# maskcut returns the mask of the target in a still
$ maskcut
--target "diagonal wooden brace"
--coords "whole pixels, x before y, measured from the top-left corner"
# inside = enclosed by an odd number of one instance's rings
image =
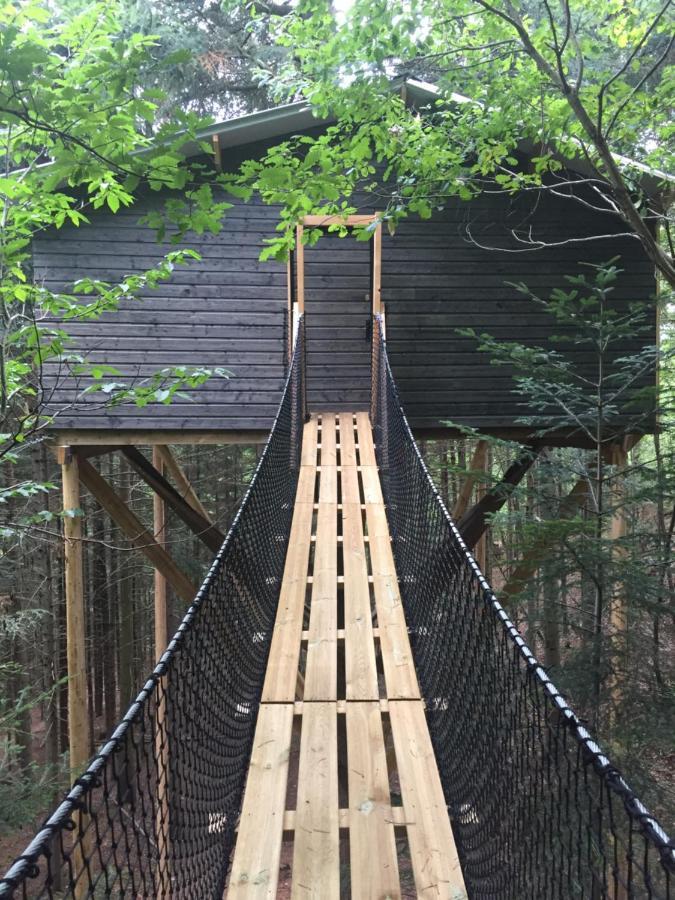
[[[138,475],[168,504],[191,530],[214,553],[218,552],[223,542],[225,537],[221,531],[207,519],[184,498],[178,492],[144,455],[134,447],[124,446],[122,452]]]
[[[178,595],[187,602],[192,602],[197,592],[197,588],[181,570],[170,556],[113,489],[88,460],[79,458],[79,474],[80,480],[132,542],[149,560],[157,570],[161,572]]]
[[[487,517],[501,509],[543,449],[544,444],[527,446],[516,460],[511,464],[501,481],[493,487],[472,507],[461,518],[457,526],[464,541],[469,549],[473,549],[480,538],[485,532],[487,528]]]

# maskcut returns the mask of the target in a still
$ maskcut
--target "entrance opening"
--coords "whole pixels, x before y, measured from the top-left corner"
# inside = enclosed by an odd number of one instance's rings
[[[352,235],[341,238],[335,233],[326,233],[315,246],[301,246],[302,230],[298,229],[296,288],[298,305],[305,315],[307,367],[307,398],[310,412],[364,410],[369,408],[371,377],[371,332],[373,311],[379,311],[380,227],[369,241],[359,241]],[[375,216],[358,216],[347,220],[347,225],[373,221]],[[330,225],[330,220],[308,220],[304,224],[309,227]]]

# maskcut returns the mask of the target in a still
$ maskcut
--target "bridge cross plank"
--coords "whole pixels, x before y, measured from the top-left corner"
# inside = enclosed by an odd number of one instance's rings
[[[418,897],[463,899],[466,894],[421,698],[400,594],[368,416],[361,412],[315,414],[305,426],[293,522],[235,851],[226,897],[265,899],[290,892],[291,898],[399,898],[409,896],[412,880]]]

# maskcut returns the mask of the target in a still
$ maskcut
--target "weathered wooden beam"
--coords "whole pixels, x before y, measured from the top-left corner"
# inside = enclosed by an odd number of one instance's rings
[[[299,314],[304,314],[304,255],[303,232],[303,226],[299,224],[296,228],[295,261],[296,263],[296,286],[295,299],[297,303]]]
[[[131,541],[165,577],[177,595],[187,602],[192,602],[197,592],[197,588],[178,566],[170,556],[94,467],[85,459],[79,461],[79,472],[81,481],[124,532]]]
[[[188,503],[140,451],[132,447],[124,447],[122,452],[134,470],[153,490],[160,497],[169,505],[191,530],[212,552],[217,553],[225,539],[222,532]]]
[[[373,315],[378,315],[382,312],[381,297],[381,282],[382,260],[382,226],[380,221],[376,228],[373,237],[372,254],[372,311]]]
[[[60,430],[52,429],[49,434],[58,452],[59,447],[84,445],[91,447],[102,445],[131,446],[153,445],[159,442],[163,444],[191,444],[195,445],[210,444],[256,444],[265,443],[269,432],[265,430],[190,430],[135,429],[123,430],[99,429],[66,429]]]
[[[180,494],[195,510],[201,514],[205,521],[214,524],[212,519],[202,504],[192,486],[183,469],[167,445],[158,444],[153,447],[153,456],[156,451],[161,461],[172,477]]]
[[[77,456],[80,458],[90,458],[116,452],[121,448],[117,445],[81,445],[77,447]]]
[[[159,879],[159,896],[169,898],[170,892],[169,816],[170,810],[168,801],[169,785],[169,751],[168,734],[166,730],[166,694],[167,678],[165,674],[159,682],[156,718],[155,750],[157,761],[157,805],[155,830],[157,842]],[[168,643],[167,582],[165,576],[156,568],[154,574],[154,625],[155,657],[157,661],[166,648]],[[167,521],[164,501],[159,494],[153,492],[153,527],[156,538],[161,547],[165,542]],[[154,467],[159,474],[163,475],[163,460],[155,446],[152,461]]]
[[[159,570],[155,568],[154,579],[154,623],[155,645],[155,658],[157,661],[168,645],[167,587],[167,582],[165,577]],[[153,496],[153,529],[156,540],[160,546],[164,548],[166,541],[166,531],[167,521],[165,505],[162,496],[154,491]],[[153,466],[159,475],[163,475],[163,461],[156,448],[153,448]]]
[[[217,173],[222,171],[222,159],[221,148],[220,144],[219,135],[216,134],[212,136],[212,140],[214,157],[214,162]]]
[[[86,666],[86,633],[82,533],[82,518],[78,515],[66,515],[63,520],[66,620],[66,644],[68,687],[68,717],[69,763],[72,780],[79,776],[87,763],[90,753],[87,671]],[[69,448],[63,448],[59,458],[62,468],[62,490],[64,511],[80,510],[80,479],[78,459]],[[87,829],[88,821],[85,811],[77,811],[75,818],[76,827],[83,838],[73,849],[72,865],[76,873],[82,872],[90,851],[91,838]],[[81,881],[75,894],[78,899],[84,895]]]
[[[610,613],[611,664],[607,687],[609,702],[608,726],[611,730],[615,728],[625,693],[626,674],[625,663],[626,644],[628,629],[628,603],[624,584],[617,582],[611,598]],[[630,445],[624,440],[624,444],[613,444],[610,454],[610,464],[616,468],[611,483],[610,495],[613,508],[610,530],[611,539],[613,543],[612,554],[615,560],[619,561],[627,555],[624,543],[628,530],[628,525],[625,506],[625,472],[628,460],[627,445],[634,446],[635,442]]]
[[[65,545],[66,650],[67,654],[69,759],[71,773],[74,777],[79,775],[88,760],[90,752],[86,658],[84,584],[83,567],[82,516],[68,514],[63,517],[63,530]],[[63,505],[65,511],[79,510],[81,506],[80,493],[80,467],[78,459],[68,448],[64,448],[61,460]]]
[[[462,517],[457,526],[463,539],[469,549],[473,549],[487,527],[487,517],[501,509],[543,449],[543,445],[529,445],[511,465],[500,482],[494,486],[469,510]]]
[[[480,472],[484,472],[487,455],[488,442],[484,440],[479,440],[476,446],[469,468],[469,470],[464,480],[453,509],[453,517],[454,521],[458,521],[465,513],[469,503],[476,481],[476,475]]]
[[[547,522],[542,522],[536,539],[520,561],[510,574],[507,582],[500,592],[503,597],[508,598],[519,593],[540,566],[545,554],[558,534],[557,529],[547,528]],[[561,502],[558,511],[557,520],[572,518],[578,509],[589,496],[589,485],[587,479],[580,479]]]

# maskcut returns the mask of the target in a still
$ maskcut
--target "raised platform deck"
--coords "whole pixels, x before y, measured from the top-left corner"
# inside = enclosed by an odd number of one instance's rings
[[[304,428],[301,468],[289,547],[227,895],[231,898],[310,897],[396,898],[413,896],[462,900],[466,893],[420,696],[396,574],[368,416],[365,412],[315,415]]]

